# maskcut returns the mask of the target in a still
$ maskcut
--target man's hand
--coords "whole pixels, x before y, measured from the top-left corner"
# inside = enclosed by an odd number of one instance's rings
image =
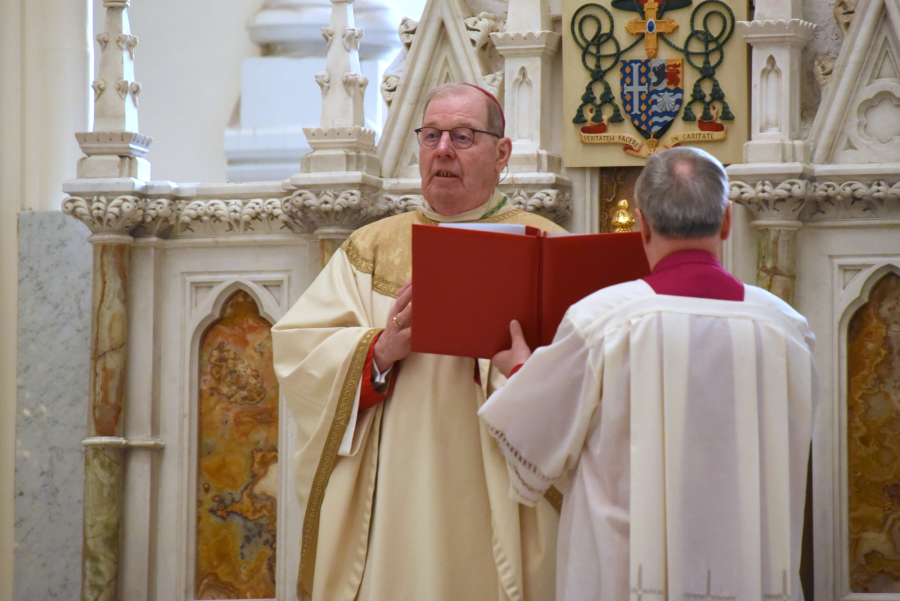
[[[379,371],[383,373],[387,370],[396,362],[406,357],[410,352],[411,318],[412,308],[411,299],[412,293],[410,280],[401,287],[394,305],[390,310],[384,330],[375,344],[373,359]]]
[[[527,359],[531,356],[531,352],[526,342],[520,325],[517,320],[510,321],[510,331],[512,339],[512,344],[510,349],[497,353],[492,360],[493,364],[505,377],[509,377],[510,372],[518,365],[525,363]]]

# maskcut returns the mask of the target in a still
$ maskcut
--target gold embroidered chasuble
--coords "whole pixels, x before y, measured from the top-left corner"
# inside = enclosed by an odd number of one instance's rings
[[[301,538],[300,597],[328,601],[435,600],[541,600],[553,598],[558,511],[545,498],[534,508],[523,507],[509,498],[505,459],[476,413],[486,397],[503,379],[486,361],[479,361],[482,386],[474,383],[474,359],[413,353],[394,366],[398,371],[394,390],[387,400],[357,414],[359,384],[367,352],[377,332],[384,327],[398,289],[411,276],[411,227],[413,223],[433,224],[442,217],[425,208],[373,223],[353,233],[294,307],[273,328],[275,366],[283,394],[299,428],[293,461],[298,498],[305,515]],[[551,231],[563,231],[552,222],[509,206],[497,192],[485,205],[450,221],[492,221],[530,225]],[[477,290],[460,290],[460,294],[477,294]]]

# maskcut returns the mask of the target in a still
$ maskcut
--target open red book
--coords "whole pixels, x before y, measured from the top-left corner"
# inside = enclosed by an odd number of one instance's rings
[[[519,321],[531,349],[551,343],[568,306],[602,288],[647,276],[650,270],[638,232],[610,234],[547,234],[532,227],[507,225],[507,233],[485,229],[465,229],[458,227],[414,225],[412,236],[413,261],[412,270],[412,350],[416,352],[487,358],[510,347],[509,323],[513,318]]]

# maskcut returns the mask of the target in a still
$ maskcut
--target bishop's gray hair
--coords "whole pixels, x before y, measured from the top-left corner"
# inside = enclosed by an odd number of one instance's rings
[[[676,147],[649,156],[635,187],[635,202],[650,228],[661,235],[670,238],[699,238],[714,235],[720,231],[728,202],[728,177],[723,166],[716,158],[701,150],[687,147]]]
[[[454,82],[441,85],[434,88],[426,94],[424,101],[423,117],[430,103],[437,98],[460,96],[474,92],[483,97],[487,108],[487,125],[486,130],[497,134],[501,136],[505,136],[504,127],[504,118],[500,106],[494,99],[483,92],[480,88],[464,83],[458,83]]]

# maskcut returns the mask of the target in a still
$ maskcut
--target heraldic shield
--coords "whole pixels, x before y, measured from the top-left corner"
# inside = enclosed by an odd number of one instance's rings
[[[659,139],[664,135],[680,112],[684,98],[683,81],[683,59],[647,59],[643,60],[621,60],[621,95],[624,109],[634,125],[645,139]]]

